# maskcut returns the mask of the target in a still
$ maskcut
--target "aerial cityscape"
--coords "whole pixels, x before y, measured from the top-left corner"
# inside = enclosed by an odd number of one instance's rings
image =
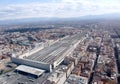
[[[120,10],[119,12],[120,6],[120,0],[105,0],[107,1],[101,0],[102,1],[94,0],[35,0],[19,0],[21,1],[13,0],[1,0],[0,3],[0,84],[120,84]]]

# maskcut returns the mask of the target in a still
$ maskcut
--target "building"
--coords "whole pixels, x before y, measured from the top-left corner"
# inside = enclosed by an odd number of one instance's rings
[[[86,78],[81,76],[77,76],[72,74],[72,76],[71,74],[67,80],[66,80],[65,84],[88,84],[88,78]]]
[[[24,54],[26,55],[18,56],[12,55],[11,59],[13,63],[14,62],[15,63],[29,66],[42,69],[48,71],[52,72],[52,68],[53,69],[59,65],[64,59],[65,57],[70,55],[81,41],[84,39],[84,34],[82,33],[78,33],[80,34],[76,34],[72,36],[70,36],[59,41],[50,46],[47,47],[41,50],[36,51],[38,52],[31,51],[30,53],[32,53],[32,54],[28,55]],[[35,52],[33,53],[32,52]]]

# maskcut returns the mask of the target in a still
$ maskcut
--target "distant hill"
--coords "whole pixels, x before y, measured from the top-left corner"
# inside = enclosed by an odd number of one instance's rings
[[[46,21],[50,22],[48,21],[54,21],[52,22],[57,21],[70,21],[77,20],[75,21],[80,20],[93,20],[106,19],[104,20],[108,19],[107,20],[111,19],[109,20],[114,19],[112,20],[116,19],[114,20],[120,20],[120,14],[116,13],[112,14],[108,14],[98,15],[89,15],[80,17],[68,18],[55,18],[57,17],[49,18],[44,17],[46,18],[27,18],[21,19],[7,20],[0,20],[0,25],[9,24],[13,24],[26,23],[39,22],[48,22]]]
[[[114,14],[109,14],[97,15],[91,15],[80,17],[82,19],[120,19],[120,14],[116,13],[112,13]]]

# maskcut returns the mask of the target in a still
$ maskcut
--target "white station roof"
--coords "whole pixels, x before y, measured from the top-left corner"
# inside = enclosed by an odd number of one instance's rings
[[[41,69],[40,69],[28,66],[24,65],[20,65],[15,69],[17,70],[28,73],[38,76],[39,76],[46,71]]]
[[[36,61],[45,63],[52,64],[56,61],[60,60],[59,59],[63,58],[64,55],[71,47],[72,46],[75,44],[80,41],[84,34],[82,33],[78,33],[80,34],[76,34],[72,36],[70,36],[64,39],[57,42],[52,45],[45,48],[35,53],[34,53],[31,55],[27,57],[24,58],[26,59]]]

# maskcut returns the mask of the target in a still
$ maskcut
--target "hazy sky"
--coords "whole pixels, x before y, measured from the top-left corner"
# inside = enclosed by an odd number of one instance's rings
[[[56,17],[63,18],[74,17],[78,17],[88,15],[98,15],[103,14],[116,13],[120,13],[120,0],[0,0],[0,20],[11,19],[27,18],[40,17]]]

